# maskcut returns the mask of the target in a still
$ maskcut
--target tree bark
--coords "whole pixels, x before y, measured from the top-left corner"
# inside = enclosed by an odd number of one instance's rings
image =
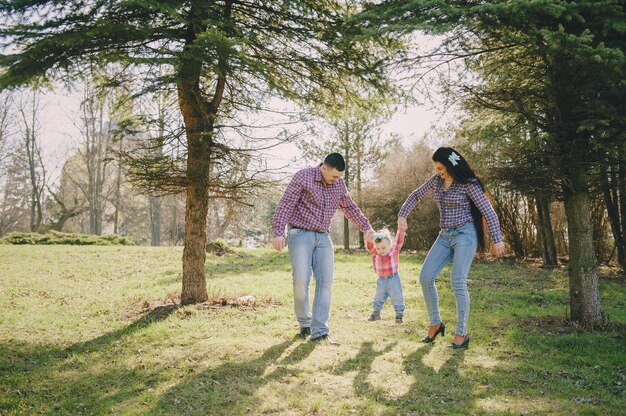
[[[569,246],[569,279],[571,319],[584,324],[597,324],[602,322],[602,317],[599,298],[597,261],[594,253],[590,211],[590,198],[588,188],[587,176],[584,167],[572,163],[569,172],[569,184],[564,184],[564,201],[568,226]]]
[[[349,178],[350,170],[351,157],[350,150],[350,143],[349,134],[346,133],[344,140],[344,150],[345,166],[344,181],[349,193],[350,180]],[[344,215],[343,227],[344,249],[349,250],[350,248],[349,233],[349,223],[348,219]]]
[[[626,143],[622,143],[621,147],[618,147],[618,177],[616,182],[619,195],[619,200],[621,223],[621,247],[617,247],[621,252],[622,261],[620,264],[622,268],[622,273],[626,272]]]
[[[548,197],[540,191],[535,191],[535,200],[537,212],[537,227],[542,246],[543,263],[543,267],[554,267],[558,265],[556,246],[551,222],[550,205],[550,201]]]

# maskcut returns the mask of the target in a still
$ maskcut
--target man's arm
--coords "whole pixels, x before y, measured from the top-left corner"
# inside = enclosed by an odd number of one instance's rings
[[[347,218],[356,225],[358,226],[361,231],[371,238],[371,234],[374,232],[369,221],[358,207],[354,202],[350,196],[345,185],[342,180],[344,191],[339,203],[339,207]]]
[[[300,171],[294,176],[286,189],[279,202],[272,220],[272,227],[273,233],[272,244],[275,249],[280,251],[284,248],[285,240],[284,234],[286,226],[300,198],[303,185],[301,178],[303,173]]]

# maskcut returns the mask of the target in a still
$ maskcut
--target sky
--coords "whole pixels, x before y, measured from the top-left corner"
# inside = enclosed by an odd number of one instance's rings
[[[80,104],[80,94],[72,93],[60,88],[48,92],[42,97],[41,104],[42,113],[40,117],[41,127],[40,134],[44,151],[44,159],[48,172],[52,173],[52,178],[59,175],[62,163],[67,157],[69,153],[76,149],[80,134],[74,123],[78,113]],[[401,138],[404,145],[408,146],[421,140],[432,126],[441,126],[445,121],[437,110],[422,105],[400,109],[382,128],[384,137],[396,134]],[[307,165],[307,161],[302,160],[298,147],[293,143],[285,143],[267,151],[269,155],[267,163],[270,168],[285,170],[289,173]],[[442,143],[433,143],[435,147]]]

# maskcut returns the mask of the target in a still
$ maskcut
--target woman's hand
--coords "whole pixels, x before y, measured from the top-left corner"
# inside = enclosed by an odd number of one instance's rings
[[[398,231],[405,232],[408,228],[407,219],[403,217],[398,217],[397,223],[397,227]]]
[[[504,242],[500,242],[493,245],[493,249],[494,253],[497,257],[501,257],[505,252],[505,247]]]

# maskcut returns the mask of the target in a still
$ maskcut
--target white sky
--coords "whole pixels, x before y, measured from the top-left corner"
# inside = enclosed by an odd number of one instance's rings
[[[79,131],[73,123],[77,118],[80,102],[79,94],[67,92],[61,88],[47,93],[42,97],[41,104],[42,111],[40,119],[41,125],[40,135],[46,163],[49,173],[56,168],[58,170],[70,151],[74,149],[79,141]],[[437,111],[424,106],[415,106],[399,110],[386,125],[382,126],[384,135],[390,135],[394,133],[401,137],[404,145],[408,146],[420,140],[433,125],[441,125],[446,120],[440,120],[440,115]],[[271,167],[288,166],[294,169],[307,165],[306,161],[301,160],[299,150],[294,143],[287,143],[276,147],[268,152],[271,156],[267,163]],[[434,142],[434,147],[441,144]]]

